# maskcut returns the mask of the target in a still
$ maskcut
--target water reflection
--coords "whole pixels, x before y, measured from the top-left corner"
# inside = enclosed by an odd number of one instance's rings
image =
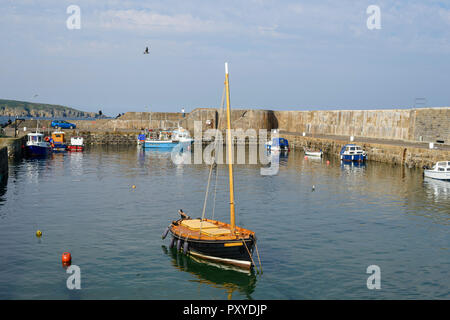
[[[8,173],[6,173],[3,175],[0,174],[0,206],[7,200],[3,198],[7,190],[8,177]]]
[[[257,279],[253,271],[250,273],[238,271],[230,267],[225,268],[211,263],[206,263],[205,261],[189,256],[177,252],[176,248],[170,249],[163,245],[162,249],[164,253],[171,257],[173,266],[180,271],[188,272],[196,277],[198,279],[192,281],[219,289],[223,290],[226,293],[228,301],[232,299],[233,293],[238,292],[243,295],[248,299],[252,299],[251,295],[255,290]]]
[[[424,185],[426,194],[429,199],[442,201],[443,200],[450,200],[450,182],[433,179],[426,177],[424,179]]]

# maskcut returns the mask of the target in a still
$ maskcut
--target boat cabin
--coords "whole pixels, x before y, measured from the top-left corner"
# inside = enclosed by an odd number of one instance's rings
[[[438,162],[434,165],[432,169],[439,172],[450,172],[450,161],[444,161],[442,162]]]
[[[35,143],[40,143],[44,142],[44,135],[41,133],[28,133],[27,136],[28,136],[28,140],[26,140],[30,143],[37,144]]]
[[[53,132],[51,137],[53,141],[54,144],[64,144],[65,138],[65,133],[60,131],[56,131],[54,132]]]
[[[344,154],[350,154],[348,155],[355,154],[362,154],[364,152],[363,150],[360,146],[354,145],[347,145],[343,148],[346,148],[342,151],[346,153]]]
[[[83,146],[84,139],[82,138],[84,137],[75,136],[77,137],[71,137],[71,145],[74,146]]]

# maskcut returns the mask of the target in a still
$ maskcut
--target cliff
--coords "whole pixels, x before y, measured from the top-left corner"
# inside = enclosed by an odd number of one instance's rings
[[[61,118],[90,118],[99,117],[99,114],[92,112],[86,112],[64,106],[38,103],[34,103],[22,101],[0,99],[0,116],[36,117]]]

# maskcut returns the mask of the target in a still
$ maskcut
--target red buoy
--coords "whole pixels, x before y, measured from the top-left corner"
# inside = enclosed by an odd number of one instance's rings
[[[70,264],[71,262],[71,254],[68,252],[64,252],[62,255],[62,263],[65,264]]]

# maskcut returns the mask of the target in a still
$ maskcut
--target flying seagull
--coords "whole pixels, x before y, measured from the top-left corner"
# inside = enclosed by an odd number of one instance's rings
[[[149,50],[147,46],[144,52],[144,54],[149,54]]]

